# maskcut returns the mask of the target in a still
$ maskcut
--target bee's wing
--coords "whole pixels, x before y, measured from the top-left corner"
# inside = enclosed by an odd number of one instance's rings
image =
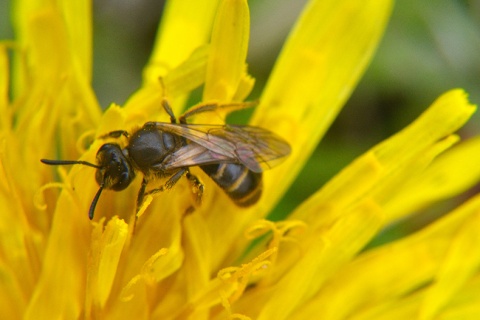
[[[251,170],[255,172],[261,172],[276,165],[284,157],[290,153],[290,147],[286,141],[267,130],[257,127],[233,125],[209,125],[187,124],[174,124],[158,122],[155,125],[157,129],[179,135],[192,142],[174,153],[166,165],[171,168],[180,166],[210,164],[230,161],[243,164]]]
[[[186,167],[210,164],[225,162],[237,162],[237,161],[229,157],[212,151],[198,144],[194,143],[191,143],[184,146],[173,153],[163,161],[162,166],[163,170],[168,170],[181,167]]]

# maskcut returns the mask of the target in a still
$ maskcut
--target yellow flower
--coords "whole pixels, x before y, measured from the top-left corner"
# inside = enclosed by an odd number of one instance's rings
[[[480,316],[480,232],[480,196],[476,196],[432,224],[407,237],[365,251],[361,251],[383,228],[440,200],[457,195],[479,181],[479,136],[452,148],[459,138],[453,133],[464,124],[475,110],[462,90],[452,90],[440,96],[414,123],[359,157],[281,222],[264,219],[282,196],[345,102],[367,65],[385,27],[393,3],[388,0],[310,0],[287,41],[250,124],[269,129],[288,140],[293,150],[284,163],[264,174],[264,194],[257,204],[247,209],[238,209],[218,187],[196,168],[191,170],[206,184],[202,205],[197,205],[189,183],[183,179],[170,191],[145,197],[135,227],[135,202],[141,181],[139,177],[122,193],[105,191],[98,202],[93,223],[86,216],[97,189],[94,169],[79,165],[53,169],[40,163],[39,158],[78,159],[94,163],[97,150],[108,140],[101,137],[111,131],[136,129],[148,121],[169,121],[160,104],[165,95],[177,115],[181,113],[190,92],[203,84],[203,102],[227,103],[246,99],[255,81],[248,75],[245,62],[249,33],[249,11],[245,0],[168,1],[151,60],[145,69],[143,85],[122,107],[113,104],[102,114],[91,87],[91,3],[87,1],[47,1],[17,0],[14,4],[15,42],[0,42],[0,229],[0,308],[3,319],[123,319],[318,319],[408,319],[473,319]],[[212,121],[211,114],[200,114],[193,120],[198,123],[223,122],[224,114],[218,111]]]

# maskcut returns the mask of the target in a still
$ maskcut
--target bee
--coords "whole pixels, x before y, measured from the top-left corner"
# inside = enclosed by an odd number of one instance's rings
[[[247,103],[235,103],[222,105],[214,104],[206,104],[191,108],[177,120],[168,102],[164,99],[161,104],[170,117],[170,122],[148,122],[131,134],[122,130],[109,132],[99,138],[112,138],[119,139],[123,136],[128,140],[127,145],[123,148],[117,143],[105,143],[98,150],[96,156],[96,164],[78,160],[56,160],[40,159],[42,163],[49,165],[83,165],[96,168],[96,178],[99,188],[91,203],[89,210],[89,218],[93,220],[95,208],[103,190],[121,191],[129,186],[139,171],[143,177],[136,203],[138,211],[146,195],[171,189],[184,175],[194,185],[200,196],[203,192],[203,185],[188,169],[193,166],[199,166],[230,198],[238,206],[245,207],[255,204],[260,198],[262,191],[262,172],[277,164],[290,153],[290,146],[285,140],[263,128],[245,125],[188,124],[186,120],[192,115],[224,109],[236,109],[248,107]],[[161,187],[147,191],[147,185],[152,181],[159,178],[168,179]]]

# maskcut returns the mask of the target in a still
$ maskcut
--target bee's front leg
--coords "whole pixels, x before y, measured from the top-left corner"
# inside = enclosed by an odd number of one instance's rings
[[[116,131],[112,131],[100,136],[99,135],[99,139],[116,138],[118,138],[123,135],[124,137],[128,138],[129,136],[128,132],[124,130],[114,130]]]
[[[248,102],[235,102],[227,103],[209,102],[205,102],[194,106],[188,110],[182,115],[179,118],[179,123],[186,124],[188,118],[197,114],[208,112],[212,112],[223,111],[227,113],[234,111],[250,108],[258,104],[258,101],[254,101]]]
[[[145,193],[146,187],[148,183],[148,181],[144,176],[142,182],[142,183],[138,193],[136,205],[136,208],[137,214],[140,209],[144,199],[144,196],[149,193]]]

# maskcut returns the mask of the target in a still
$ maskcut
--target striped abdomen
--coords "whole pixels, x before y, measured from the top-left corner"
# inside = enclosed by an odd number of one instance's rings
[[[230,163],[222,163],[218,164],[204,165],[199,167],[212,178],[238,206],[245,207],[255,204],[260,198],[262,191],[262,174],[251,171],[246,167],[240,164]]]

